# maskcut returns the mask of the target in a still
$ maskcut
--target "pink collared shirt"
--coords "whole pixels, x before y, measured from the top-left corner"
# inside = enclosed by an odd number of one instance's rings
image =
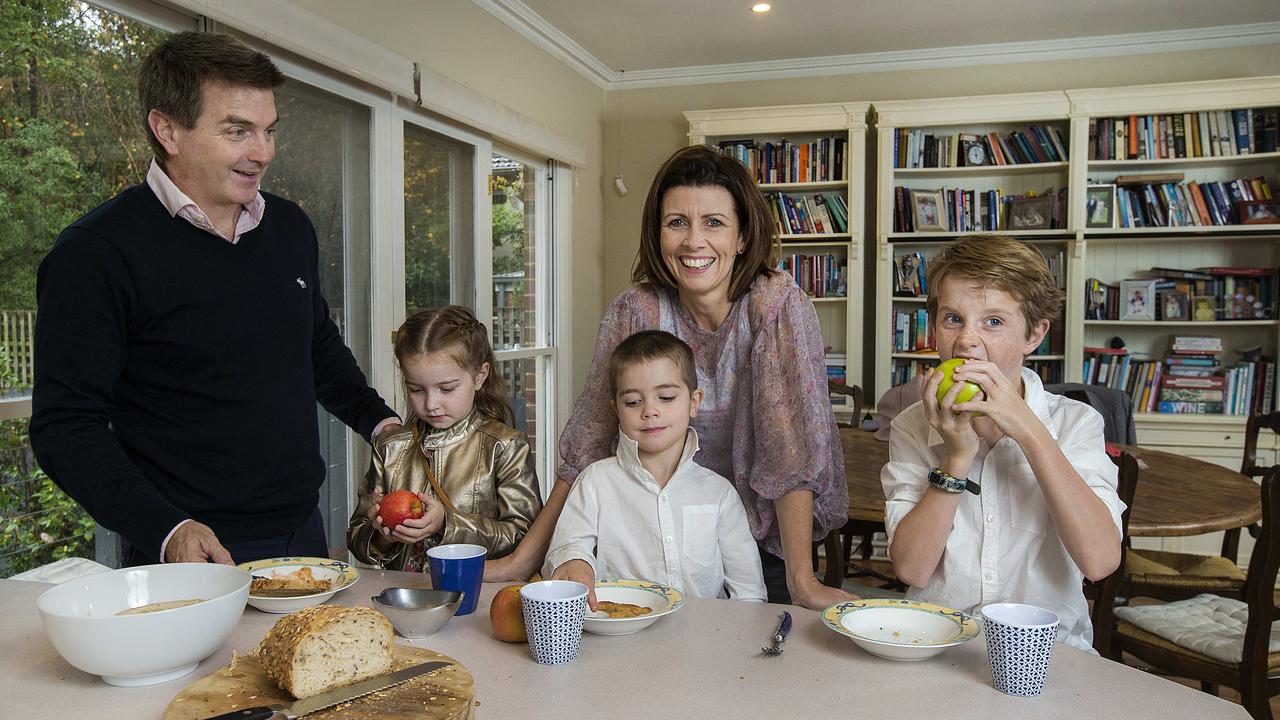
[[[256,193],[252,202],[248,205],[243,207],[244,211],[238,214],[234,237],[228,238],[210,222],[206,213],[171,180],[154,158],[147,173],[147,183],[172,217],[180,217],[196,227],[219,237],[233,244],[237,243],[241,236],[257,227],[261,222],[265,209],[265,201],[260,192]]]
[[[236,245],[241,236],[257,227],[263,218],[265,207],[265,201],[260,192],[256,193],[252,203],[242,207],[245,211],[238,214],[234,237],[228,238],[210,222],[206,213],[170,179],[154,158],[147,173],[146,182],[172,217],[180,217],[196,227]],[[165,562],[168,542],[179,527],[193,520],[187,519],[175,526],[165,538],[160,548],[160,562]],[[401,423],[400,417],[391,417],[380,422],[372,432],[375,438],[389,425]]]

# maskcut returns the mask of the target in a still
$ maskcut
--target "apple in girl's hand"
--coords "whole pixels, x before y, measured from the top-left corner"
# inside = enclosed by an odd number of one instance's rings
[[[406,519],[414,519],[421,518],[424,514],[423,504],[418,495],[408,490],[397,490],[385,496],[380,502],[379,517],[383,526],[392,530]]]
[[[938,366],[938,370],[942,375],[937,392],[937,399],[940,404],[947,393],[955,383],[953,376],[954,370],[966,361],[962,358],[954,358],[943,362]],[[955,399],[955,403],[961,403],[970,401],[983,391],[978,384],[968,381],[964,381],[961,389]]]
[[[517,643],[527,642],[527,636],[522,607],[522,600],[519,590],[525,584],[521,583],[507,586],[499,590],[492,599],[490,609],[490,618],[494,636],[502,641]]]

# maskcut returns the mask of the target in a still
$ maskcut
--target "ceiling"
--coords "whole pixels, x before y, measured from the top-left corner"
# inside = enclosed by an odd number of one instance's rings
[[[1280,42],[1280,0],[964,0],[773,0],[773,10],[760,15],[751,11],[752,0],[473,0],[598,83],[607,85],[640,78],[648,84],[676,84],[695,67],[705,80],[708,65],[727,76],[748,72],[807,69],[809,74],[820,74],[822,69],[874,60],[898,62],[978,53],[1000,55],[1012,48],[1022,55],[1037,51],[1114,54]]]

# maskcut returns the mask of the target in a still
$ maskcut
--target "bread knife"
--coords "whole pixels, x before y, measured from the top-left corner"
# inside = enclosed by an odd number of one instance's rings
[[[333,689],[295,702],[245,708],[207,718],[208,720],[295,720],[311,713],[393,686],[453,664],[448,662],[435,661],[420,664]]]

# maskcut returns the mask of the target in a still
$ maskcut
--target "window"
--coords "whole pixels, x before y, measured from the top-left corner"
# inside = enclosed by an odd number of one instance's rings
[[[455,302],[470,306],[469,258],[473,255],[473,185],[475,149],[470,144],[411,123],[404,123],[404,212],[405,294],[406,316],[423,309],[438,308]]]
[[[136,70],[142,59],[164,36],[166,31],[81,2],[6,3],[0,14],[0,80],[7,92],[0,92],[0,192],[7,200],[0,204],[0,411],[0,490],[0,578],[64,557],[95,557],[95,526],[91,518],[38,469],[29,448],[27,429],[33,373],[32,357],[36,269],[60,231],[81,214],[144,177],[152,153],[139,130],[136,106]]]

